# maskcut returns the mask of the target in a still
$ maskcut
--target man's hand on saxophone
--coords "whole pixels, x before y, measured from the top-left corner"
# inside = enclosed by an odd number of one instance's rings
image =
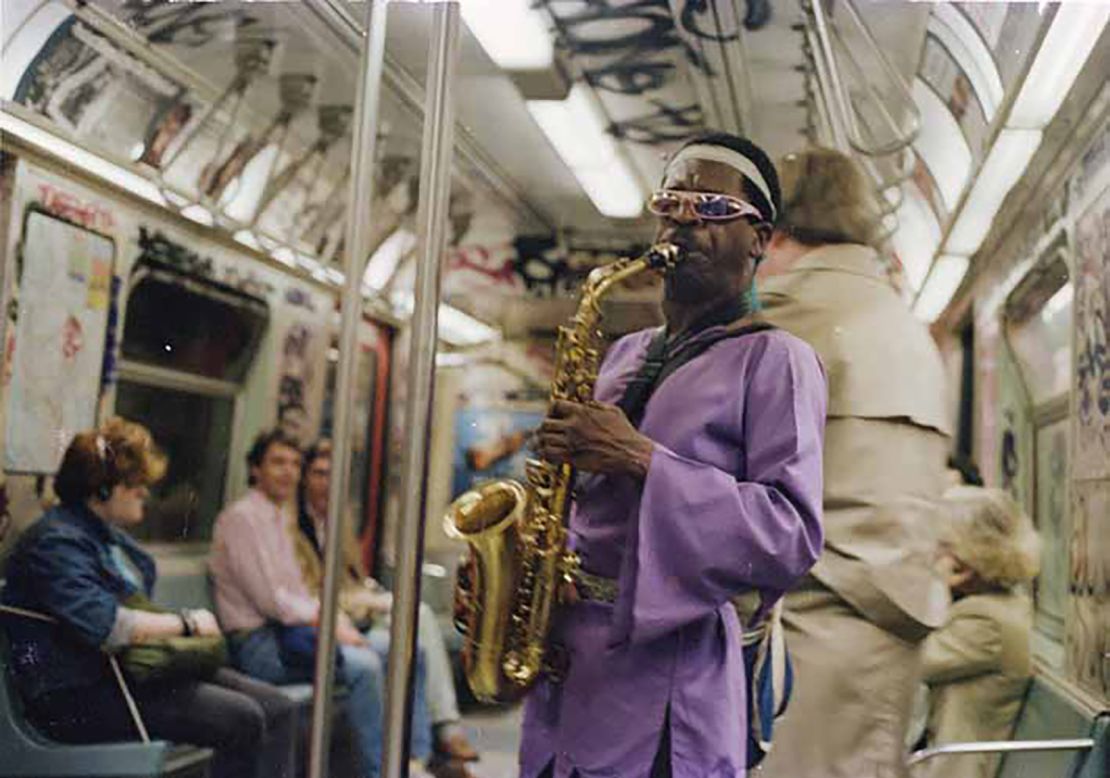
[[[598,474],[625,474],[642,481],[648,472],[654,449],[654,442],[634,428],[621,409],[615,405],[600,403],[581,404],[557,399],[536,434],[534,446],[538,455],[547,460],[561,464],[569,464],[577,469]]]

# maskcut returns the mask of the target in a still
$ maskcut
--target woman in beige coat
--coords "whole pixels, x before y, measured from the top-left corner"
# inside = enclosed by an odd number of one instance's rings
[[[967,486],[951,489],[942,503],[947,520],[942,536],[942,556],[954,602],[946,624],[926,639],[923,655],[923,677],[929,687],[930,705],[927,732],[929,745],[957,742],[1009,739],[1033,670],[1030,647],[1033,618],[1032,603],[1020,587],[1036,575],[1039,565],[1039,540],[1028,517],[1008,495],[998,490]],[[927,775],[931,778],[991,778],[997,773],[998,755],[978,754],[935,758]]]
[[[921,641],[944,621],[948,594],[932,568],[935,554],[935,501],[944,491],[949,422],[942,362],[932,339],[889,282],[885,265],[870,244],[878,221],[868,183],[850,159],[836,151],[818,149],[790,155],[779,163],[785,208],[759,276],[766,319],[812,344],[826,366],[830,395],[824,454],[825,548],[811,575],[785,599],[784,623],[796,677],[793,700],[774,732],[774,745],[760,778],[881,778],[904,775],[904,738],[915,688]]]

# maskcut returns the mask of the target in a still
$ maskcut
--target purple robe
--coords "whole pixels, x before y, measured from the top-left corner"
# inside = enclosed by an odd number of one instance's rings
[[[672,771],[676,778],[733,778],[744,776],[747,726],[740,625],[729,597],[754,589],[776,598],[812,567],[822,547],[822,449],[827,393],[824,372],[813,349],[780,329],[723,339],[667,377],[649,400],[640,430],[656,443],[644,483],[625,477],[579,474],[571,519],[572,541],[586,571],[619,580],[619,593],[615,604],[586,601],[559,609],[552,637],[570,653],[569,671],[560,684],[544,680],[528,694],[520,758],[523,778],[536,778],[554,758],[556,778],[567,778],[575,769],[584,778],[647,778],[669,709]],[[594,397],[615,404],[640,366],[654,331],[644,330],[621,339],[609,350],[600,373]]]

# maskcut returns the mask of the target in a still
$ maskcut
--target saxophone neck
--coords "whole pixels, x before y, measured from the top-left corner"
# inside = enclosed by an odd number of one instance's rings
[[[595,317],[599,315],[598,303],[612,288],[632,277],[648,270],[664,273],[669,272],[684,259],[685,254],[681,248],[671,243],[663,242],[654,245],[640,257],[621,259],[609,264],[593,269],[583,286],[579,309],[580,317],[587,312]]]

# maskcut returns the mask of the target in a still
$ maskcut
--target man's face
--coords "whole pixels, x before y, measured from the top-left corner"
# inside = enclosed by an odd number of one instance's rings
[[[755,258],[761,255],[771,230],[766,224],[753,224],[749,218],[742,217],[724,221],[708,221],[700,219],[687,204],[675,214],[660,218],[655,240],[671,242],[686,250],[688,256],[678,269],[665,277],[665,298],[676,302],[693,303],[729,297],[736,298],[750,285],[755,267]],[[741,173],[720,162],[692,159],[671,165],[661,187],[667,189],[725,194],[747,201]]]
[[[307,502],[318,517],[326,517],[329,500],[331,457],[318,456],[308,468],[305,476],[304,495]]]
[[[251,473],[255,481],[255,486],[272,501],[281,505],[292,500],[299,482],[301,455],[298,450],[282,443],[275,442],[268,447],[259,466],[252,467]]]

